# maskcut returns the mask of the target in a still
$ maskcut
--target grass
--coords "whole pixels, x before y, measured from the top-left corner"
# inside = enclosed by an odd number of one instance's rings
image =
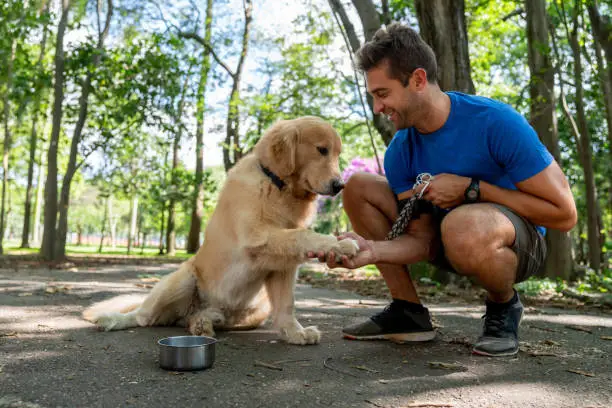
[[[102,253],[98,253],[98,245],[66,245],[66,252],[67,256],[128,256],[127,251],[127,247],[103,247]],[[159,258],[163,257],[181,259],[187,259],[192,255],[187,253],[184,249],[177,249],[175,256],[159,255],[159,248],[155,247],[145,247],[144,250],[139,247],[131,250],[130,258]],[[19,248],[18,244],[9,242],[5,249],[5,255],[35,255],[39,253],[39,248]]]

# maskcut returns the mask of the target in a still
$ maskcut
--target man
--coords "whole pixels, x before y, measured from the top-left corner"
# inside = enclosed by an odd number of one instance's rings
[[[343,193],[344,207],[356,232],[343,235],[358,240],[360,251],[353,259],[342,258],[341,265],[350,269],[376,263],[394,299],[390,305],[367,321],[343,329],[345,337],[356,339],[389,339],[402,342],[432,340],[435,335],[428,310],[420,302],[406,265],[426,260],[436,263],[447,262],[458,274],[475,278],[488,292],[483,334],[474,345],[473,353],[490,356],[508,356],[518,353],[518,328],[523,312],[523,307],[513,286],[538,271],[544,262],[546,251],[544,236],[546,228],[568,231],[575,225],[577,217],[574,200],[565,176],[527,121],[508,105],[489,99],[455,92],[442,92],[437,83],[437,67],[434,53],[415,31],[405,26],[394,24],[380,31],[358,51],[357,58],[359,68],[366,74],[368,91],[373,97],[375,114],[386,114],[398,130],[385,155],[385,177],[369,174],[356,174],[348,180]],[[434,177],[421,198],[431,204],[411,221],[402,235],[391,241],[384,241],[403,204],[414,194],[421,192],[423,185],[413,188],[417,175],[428,172]],[[340,266],[335,260],[335,254],[312,254],[332,267]]]

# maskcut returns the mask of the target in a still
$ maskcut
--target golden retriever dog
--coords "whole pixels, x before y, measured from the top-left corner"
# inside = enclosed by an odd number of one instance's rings
[[[118,330],[140,326],[175,325],[185,326],[192,335],[214,336],[214,330],[244,330],[258,327],[270,316],[284,341],[294,344],[317,344],[320,340],[320,333],[315,326],[303,327],[294,315],[294,289],[297,267],[307,260],[307,252],[333,252],[351,257],[356,254],[358,248],[354,240],[339,240],[333,236],[316,233],[306,228],[315,217],[317,195],[335,195],[344,187],[339,172],[338,158],[341,151],[341,139],[329,124],[315,116],[277,122],[266,131],[251,153],[245,156],[229,171],[214,212],[206,228],[204,242],[197,253],[176,270],[159,281],[144,300],[121,296],[95,304],[83,312],[83,317],[105,330]]]

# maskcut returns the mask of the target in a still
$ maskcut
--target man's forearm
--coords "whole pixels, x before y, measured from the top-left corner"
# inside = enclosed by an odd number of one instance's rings
[[[482,181],[480,183],[480,201],[501,204],[513,210],[534,224],[543,226],[549,228],[563,230],[567,230],[567,212],[563,209],[548,201],[538,197],[516,190],[505,189]]]
[[[426,243],[422,238],[418,238],[408,234],[404,234],[392,241],[373,241],[372,245],[375,256],[375,263],[400,264],[398,265],[411,264],[428,260],[430,255],[430,250],[432,243],[430,239]]]

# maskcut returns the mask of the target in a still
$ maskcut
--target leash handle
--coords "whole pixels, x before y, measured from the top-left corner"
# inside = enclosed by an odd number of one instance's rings
[[[393,240],[402,235],[408,225],[409,221],[412,219],[414,212],[414,208],[418,199],[421,199],[434,177],[429,173],[422,173],[417,176],[415,184],[413,185],[413,189],[420,185],[424,185],[420,192],[412,196],[403,208],[392,226],[385,240]]]

